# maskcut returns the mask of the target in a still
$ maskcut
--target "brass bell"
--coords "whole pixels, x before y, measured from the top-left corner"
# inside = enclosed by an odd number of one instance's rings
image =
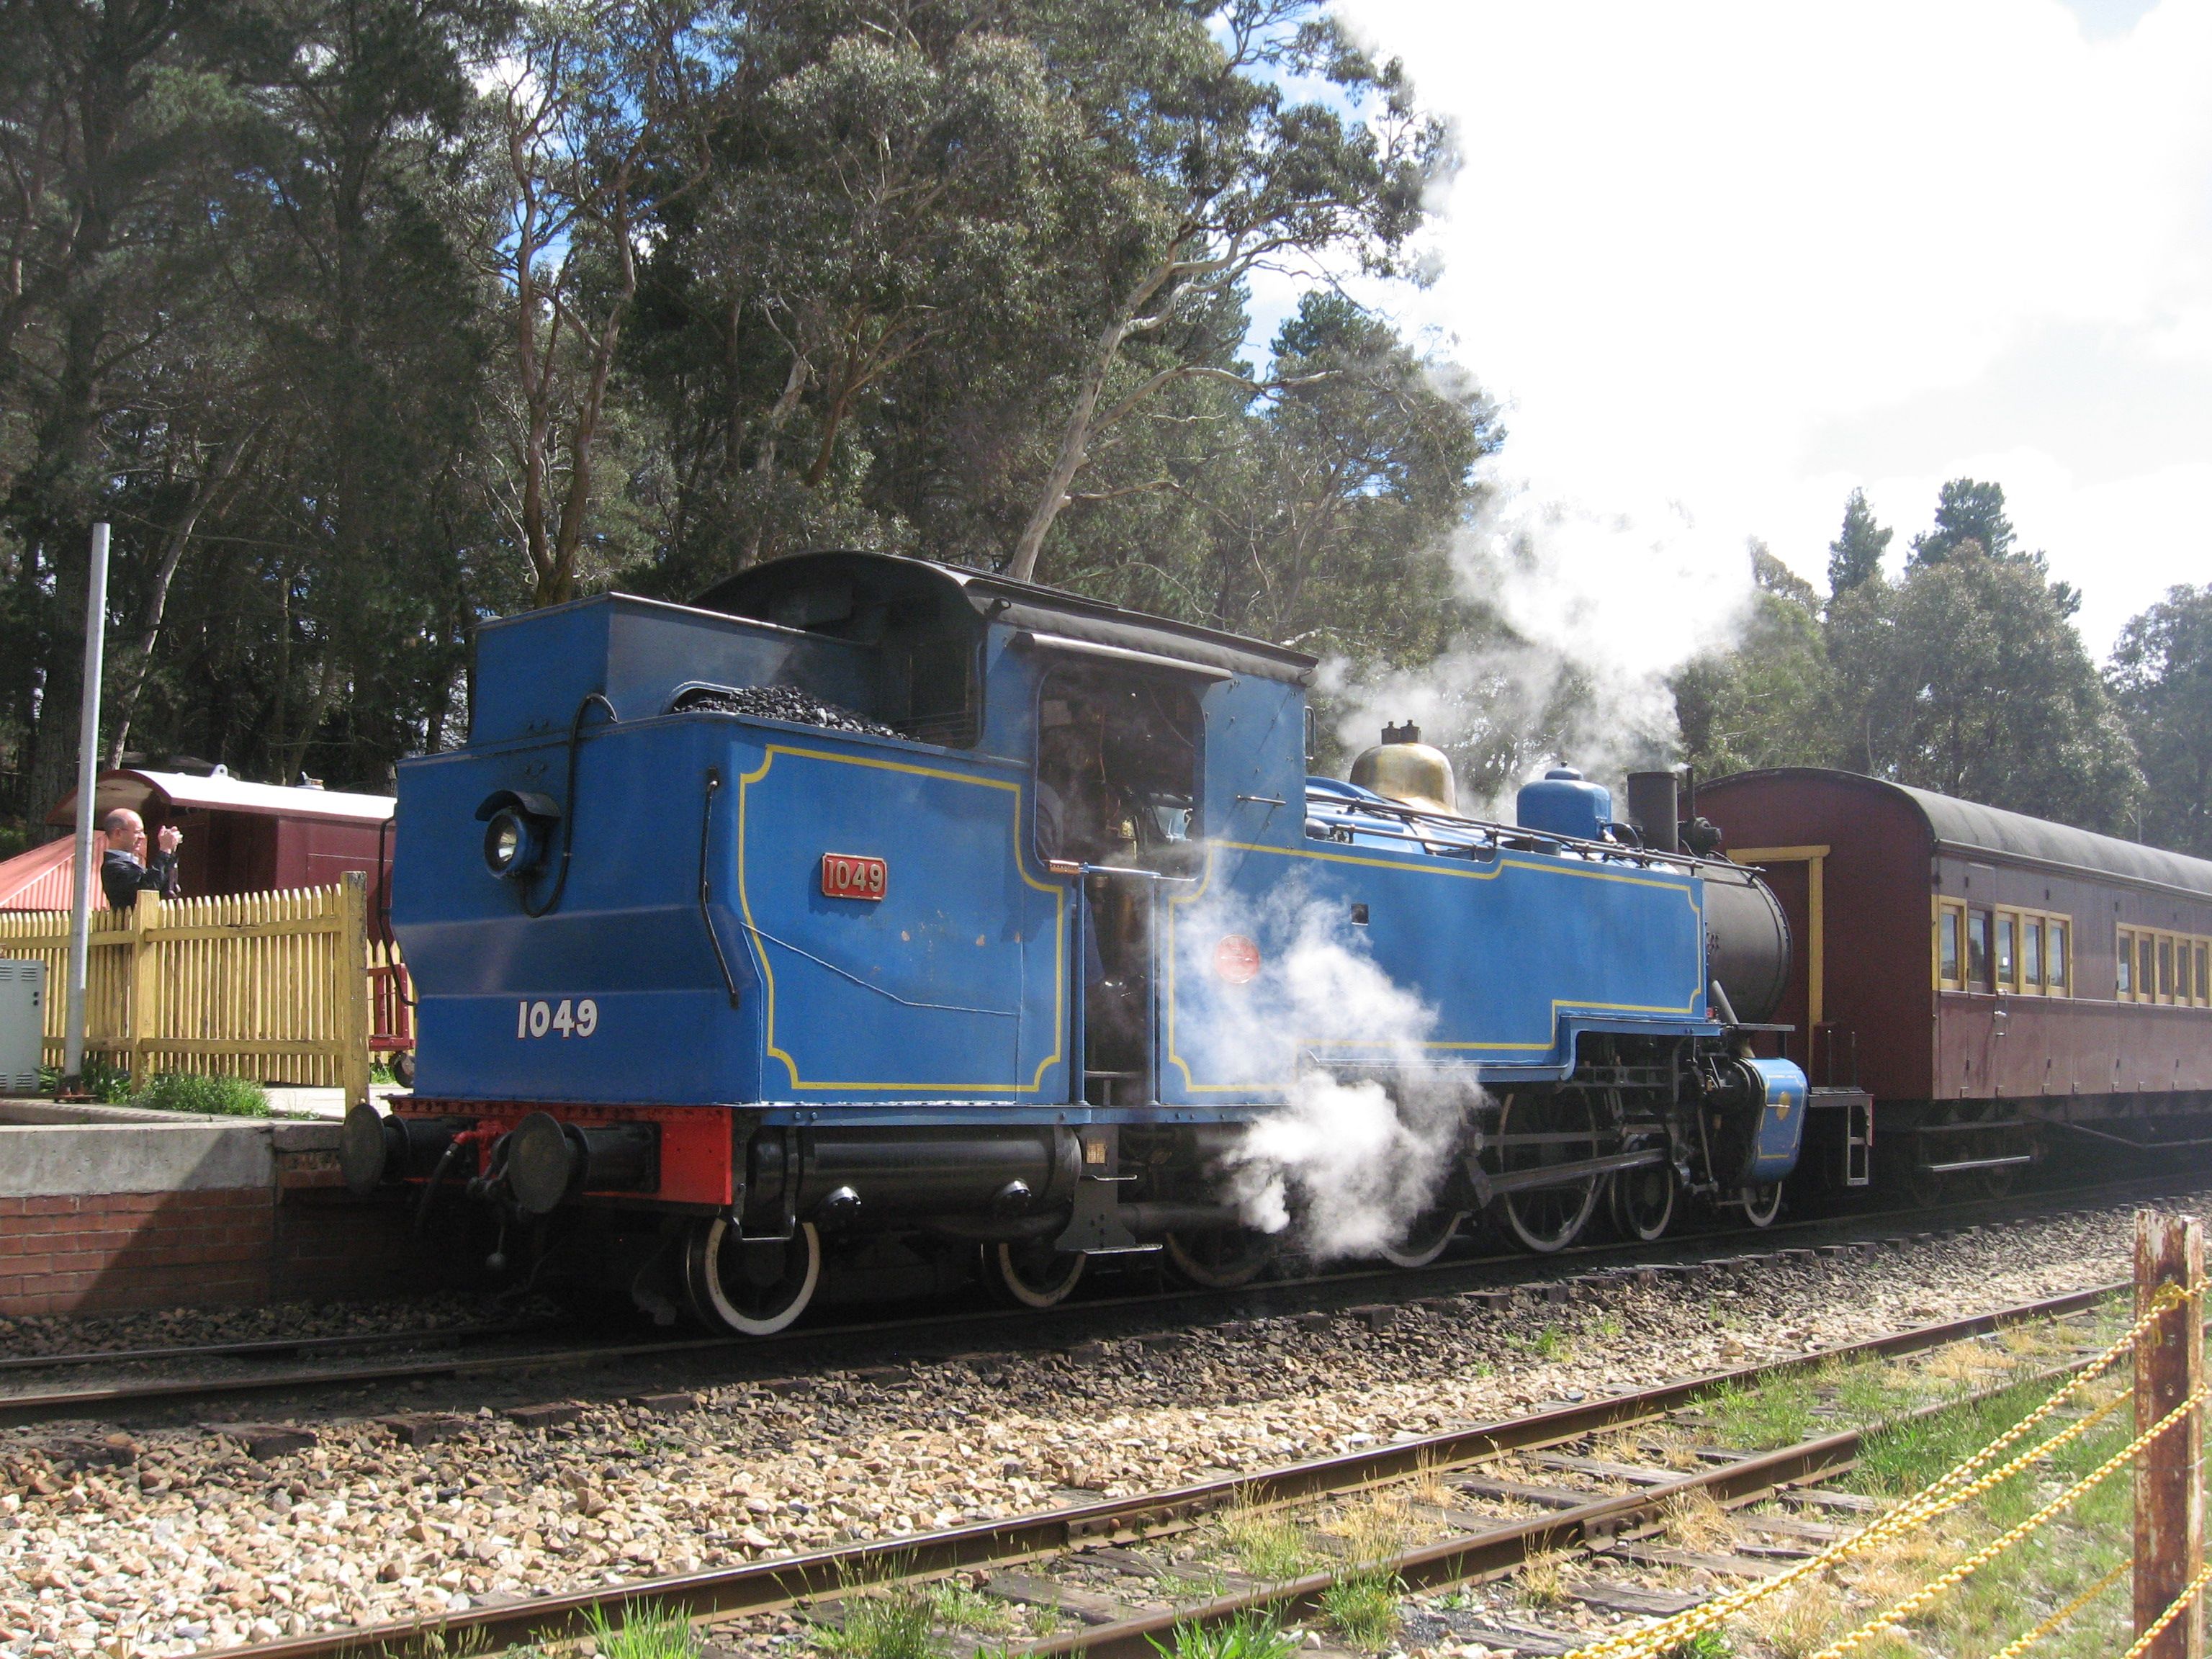
[[[1410,723],[1383,726],[1381,744],[1361,753],[1352,765],[1349,781],[1401,804],[1433,812],[1457,816],[1455,779],[1449,759],[1442,750],[1421,742],[1419,726]]]

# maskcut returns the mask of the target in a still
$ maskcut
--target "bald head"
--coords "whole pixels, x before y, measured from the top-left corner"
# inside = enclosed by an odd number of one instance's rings
[[[128,809],[116,809],[106,814],[100,821],[100,827],[113,845],[124,846],[131,839],[143,835],[143,822],[137,813]]]

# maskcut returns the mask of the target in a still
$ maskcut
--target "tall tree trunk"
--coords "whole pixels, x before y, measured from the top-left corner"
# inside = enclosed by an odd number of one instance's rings
[[[115,719],[106,763],[110,768],[118,766],[161,630],[171,584],[197,524],[209,505],[233,477],[251,439],[260,430],[257,424],[243,429],[219,451],[213,465],[200,479],[184,514],[172,529],[155,574],[132,661],[127,671],[127,683],[117,699]]]

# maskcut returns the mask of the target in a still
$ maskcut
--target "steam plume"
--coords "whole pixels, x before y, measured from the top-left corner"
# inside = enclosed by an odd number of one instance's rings
[[[1178,922],[1179,984],[1203,986],[1186,1044],[1202,1076],[1288,1085],[1283,1104],[1254,1123],[1222,1160],[1218,1174],[1248,1224],[1269,1234],[1293,1230],[1300,1245],[1318,1261],[1367,1255],[1401,1240],[1442,1188],[1462,1121],[1480,1094],[1474,1086],[1442,1081],[1421,1062],[1435,1012],[1382,971],[1347,921],[1346,905],[1317,900],[1293,886],[1255,908],[1234,898],[1210,898]],[[1216,941],[1233,933],[1265,940],[1265,967],[1249,985],[1223,985],[1209,960]]]

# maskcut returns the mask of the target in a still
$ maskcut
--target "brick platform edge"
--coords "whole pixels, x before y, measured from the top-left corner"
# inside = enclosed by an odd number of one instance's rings
[[[158,1118],[155,1115],[108,1111],[97,1121],[0,1121],[0,1316],[118,1311],[390,1294],[425,1288],[425,1266],[403,1209],[387,1201],[358,1201],[344,1190],[337,1170],[337,1124]],[[25,1115],[24,1103],[9,1102],[5,1116]]]

